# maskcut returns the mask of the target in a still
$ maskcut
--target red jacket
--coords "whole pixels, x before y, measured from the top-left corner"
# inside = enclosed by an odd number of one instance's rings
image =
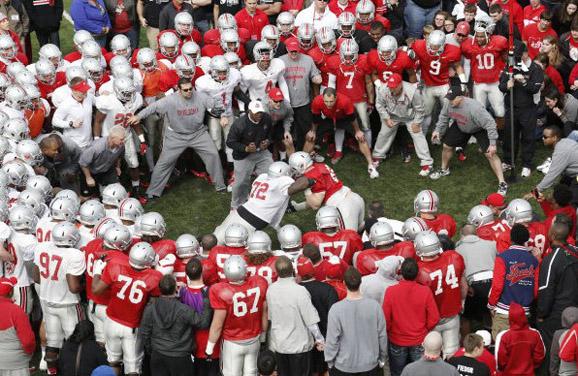
[[[399,346],[412,346],[421,345],[427,333],[433,329],[439,321],[440,317],[436,303],[432,292],[428,287],[420,285],[414,281],[401,280],[399,284],[390,287],[386,290],[382,307],[384,312],[387,328],[388,339],[393,343]]]
[[[270,24],[268,17],[264,11],[257,9],[255,14],[252,18],[247,12],[246,8],[242,8],[235,16],[236,21],[239,28],[244,28],[249,31],[251,40],[261,40],[261,31],[263,27]]]
[[[35,349],[35,337],[26,314],[20,307],[13,303],[11,299],[4,297],[0,297],[0,312],[3,312],[0,316],[0,342],[3,342],[1,356],[4,362],[2,368],[11,369],[27,368],[32,355]]]
[[[578,323],[573,325],[571,329],[567,333],[563,340],[559,353],[560,359],[567,362],[578,362]]]
[[[497,336],[495,352],[499,370],[502,376],[518,375],[535,376],[534,370],[539,367],[543,360],[545,355],[545,348],[541,337],[538,331],[529,327],[524,310],[517,302],[510,305],[509,315],[510,329],[502,332]]]

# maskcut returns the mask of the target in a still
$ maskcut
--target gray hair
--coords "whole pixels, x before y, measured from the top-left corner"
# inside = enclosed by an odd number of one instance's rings
[[[122,126],[118,125],[116,125],[111,128],[109,132],[109,138],[114,139],[119,139],[125,136],[125,130]]]

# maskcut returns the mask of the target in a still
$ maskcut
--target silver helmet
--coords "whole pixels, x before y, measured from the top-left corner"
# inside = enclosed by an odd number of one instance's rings
[[[0,100],[4,100],[5,96],[5,90],[12,84],[11,79],[7,74],[0,73]]]
[[[138,269],[145,269],[153,267],[155,262],[155,258],[156,254],[153,248],[149,243],[145,242],[139,242],[132,247],[129,253],[129,263],[133,268]]]
[[[234,29],[226,29],[221,32],[220,41],[220,45],[223,52],[233,52],[238,53],[240,46],[240,38],[237,31]]]
[[[110,218],[102,218],[94,227],[94,234],[96,239],[104,239],[105,234],[108,229],[113,227],[114,226],[118,225],[118,224],[114,219]]]
[[[48,201],[52,199],[52,190],[53,188],[48,178],[42,175],[37,175],[30,177],[27,181],[26,185],[26,189],[35,189],[41,192],[43,196],[45,201]]]
[[[15,84],[16,85],[9,86],[5,91],[5,102],[9,107],[19,111],[24,111],[28,106],[28,97],[23,87],[19,85]]]
[[[378,43],[377,50],[379,59],[389,65],[395,61],[397,53],[398,44],[396,38],[390,35],[386,35],[381,38]]]
[[[100,60],[102,56],[102,50],[100,45],[94,40],[89,40],[85,42],[84,42],[81,47],[81,51],[82,59],[90,58],[94,58],[100,61]]]
[[[190,56],[193,60],[195,64],[198,64],[200,59],[201,59],[201,50],[199,46],[196,42],[192,41],[188,41],[182,45],[181,52],[181,54]]]
[[[296,226],[292,224],[287,224],[280,228],[277,233],[277,237],[280,244],[281,249],[286,249],[301,248],[302,244],[302,234],[300,229]]]
[[[259,41],[261,42],[256,43],[253,49],[253,54],[255,62],[268,61],[272,60],[273,58],[273,50],[272,46],[268,43],[263,41]]]
[[[273,49],[273,53],[275,53],[276,52],[279,45],[280,39],[280,33],[278,28],[274,25],[265,25],[261,31],[261,40],[267,42],[271,45]]]
[[[299,175],[303,175],[306,170],[314,163],[309,153],[299,151],[292,154],[289,158],[289,165],[294,172]]]
[[[438,56],[442,55],[445,47],[445,41],[446,37],[445,33],[440,30],[433,30],[428,36],[426,42],[426,46],[428,54],[432,56]]]
[[[86,72],[79,66],[69,66],[66,70],[65,74],[67,85],[70,86],[73,79],[77,77],[81,78],[82,80],[86,81],[88,77],[87,76]]]
[[[341,229],[341,217],[339,212],[336,207],[328,206],[322,206],[317,212],[315,218],[316,226],[319,231],[323,229],[334,228]]]
[[[280,13],[277,18],[277,22],[276,23],[278,28],[281,35],[286,36],[290,36],[295,29],[295,18],[292,13],[286,11]]]
[[[69,199],[73,201],[80,207],[81,200],[75,192],[69,189],[63,189],[58,192],[55,196],[55,198],[65,198]]]
[[[369,238],[374,248],[381,245],[391,245],[394,241],[394,231],[392,227],[389,223],[385,222],[377,222],[370,228]]]
[[[116,98],[123,103],[132,103],[136,96],[137,91],[133,79],[129,77],[125,76],[116,77],[113,82],[113,88]]]
[[[40,59],[44,59],[52,63],[55,69],[59,68],[65,63],[62,57],[62,53],[58,46],[49,43],[42,46],[39,50],[38,54]]]
[[[86,73],[91,80],[96,83],[101,81],[104,74],[104,70],[100,62],[95,58],[89,57],[91,58],[83,58],[81,65],[82,68]]]
[[[369,0],[361,0],[357,3],[356,10],[356,17],[358,22],[363,25],[367,25],[371,23],[374,19],[375,15],[375,6],[373,2]]]
[[[234,223],[227,227],[225,234],[225,244],[229,247],[246,247],[248,236],[248,232],[246,228],[240,224]]]
[[[224,272],[225,276],[229,282],[234,283],[238,283],[244,281],[247,275],[247,266],[246,262],[243,257],[237,255],[233,255],[228,258],[225,262],[224,267]]]
[[[402,232],[404,240],[409,241],[414,241],[417,235],[422,232],[430,229],[426,222],[422,219],[418,217],[409,217],[404,223],[402,227]]]
[[[45,84],[50,85],[54,85],[56,78],[56,69],[52,62],[48,60],[44,59],[39,59],[35,64],[36,76],[39,81]]]
[[[44,201],[44,197],[41,192],[35,189],[26,189],[20,193],[18,197],[18,203],[31,208],[36,216],[40,217],[44,214],[45,208]]]
[[[195,257],[199,255],[200,245],[196,237],[191,234],[181,234],[175,242],[177,256],[182,259],[188,258]]]
[[[122,201],[118,209],[118,215],[121,220],[135,222],[137,217],[144,215],[144,210],[140,202],[135,198],[128,198]]]
[[[8,179],[10,184],[16,187],[21,187],[25,186],[27,181],[29,177],[28,169],[25,167],[24,163],[17,161],[13,161],[1,167],[8,177]]]
[[[467,218],[467,222],[472,225],[478,228],[484,225],[492,223],[494,219],[493,211],[487,206],[483,205],[475,205],[470,211]]]
[[[483,15],[478,16],[480,17],[476,17],[474,25],[474,30],[477,34],[478,32],[482,33],[485,33],[489,43],[489,37],[493,32],[495,27],[495,23],[491,17],[487,15]]]
[[[323,27],[318,30],[316,36],[317,44],[320,50],[325,54],[332,54],[335,50],[337,45],[336,41],[336,37],[334,32],[332,28],[328,27]]]
[[[103,243],[107,248],[122,251],[126,251],[132,243],[132,238],[130,232],[127,227],[119,224],[108,227],[104,233]]]
[[[155,52],[149,48],[140,48],[137,54],[137,61],[139,68],[148,73],[153,73],[158,68],[158,64]]]
[[[187,12],[178,12],[174,18],[175,29],[179,35],[184,36],[190,36],[194,28],[194,23],[193,18],[191,14]]]
[[[17,144],[16,148],[15,153],[18,158],[26,163],[31,166],[37,166],[42,164],[44,160],[44,157],[41,150],[39,145],[35,141],[29,140],[22,140]]]
[[[262,231],[255,231],[248,237],[247,244],[247,250],[249,254],[262,254],[267,253],[271,251],[272,243],[270,238],[268,234]]]
[[[9,225],[15,230],[25,230],[31,233],[35,231],[38,219],[34,212],[32,208],[24,205],[13,205],[9,212],[8,217]]]
[[[162,215],[156,212],[149,212],[142,215],[140,223],[140,229],[141,235],[148,236],[155,236],[161,238],[163,237],[166,231],[166,223]]]
[[[177,74],[180,78],[194,78],[196,71],[196,65],[194,59],[187,55],[181,55],[176,58],[174,65],[174,69],[176,70]]]
[[[224,30],[231,29],[237,29],[237,23],[235,17],[231,14],[227,13],[223,13],[218,17],[217,22],[217,26],[221,34]]]
[[[209,64],[211,77],[218,83],[226,83],[228,80],[230,69],[229,63],[228,63],[223,55],[218,55],[213,57],[212,57]]]
[[[269,167],[267,172],[268,176],[272,178],[286,176],[290,176],[291,174],[291,167],[286,163],[281,161],[277,161],[277,162],[272,163]]]
[[[73,37],[73,41],[76,48],[80,53],[82,46],[85,42],[89,40],[93,40],[91,33],[85,30],[79,30],[77,31],[76,31]]]
[[[313,25],[309,23],[303,23],[298,29],[297,33],[297,37],[299,42],[300,47],[305,50],[312,48],[315,42],[315,31]]]
[[[11,60],[15,58],[18,52],[17,47],[14,41],[11,36],[7,35],[1,35],[0,38],[0,56],[5,59]]]
[[[0,160],[3,160],[4,156],[13,150],[12,149],[12,148],[9,141],[4,137],[2,136],[0,136]]]
[[[123,185],[119,183],[115,183],[106,186],[102,192],[102,200],[103,204],[118,207],[122,201],[128,198],[128,194],[126,190]]]
[[[430,230],[419,233],[416,237],[414,243],[417,256],[421,258],[430,256],[434,256],[442,253],[443,251],[441,244],[438,237],[436,233]]]
[[[92,199],[85,202],[80,206],[79,213],[79,222],[85,225],[90,226],[94,226],[102,220],[106,215],[106,211],[103,204],[99,201],[95,199]]]
[[[130,63],[127,57],[120,55],[116,55],[110,60],[109,65],[109,69],[110,67],[111,71],[118,65],[129,65],[130,67]]]
[[[532,221],[533,215],[532,209],[530,203],[523,199],[514,199],[508,204],[506,211],[506,216],[508,224],[511,227],[516,224],[523,223],[527,223]]]
[[[32,111],[42,106],[41,98],[41,94],[37,86],[36,85],[26,84],[27,85],[23,85],[23,87],[27,95],[28,99],[28,109]],[[36,81],[36,78],[33,79]]]
[[[439,201],[438,195],[434,191],[428,190],[423,190],[417,194],[414,200],[414,212],[417,214],[422,213],[420,212],[434,213],[438,211]]]
[[[3,130],[3,135],[6,139],[11,140],[17,143],[30,138],[29,133],[29,129],[28,125],[24,119],[18,118],[12,118],[7,121],[4,125]]]
[[[78,229],[73,223],[69,222],[60,222],[52,229],[52,233],[51,237],[52,241],[56,246],[63,247],[75,247],[80,239],[80,234]]]
[[[119,56],[123,56],[128,59],[131,55],[132,51],[130,41],[125,35],[121,34],[116,34],[112,39],[110,43],[110,49],[113,54]]]
[[[26,70],[26,68],[23,63],[19,61],[15,61],[8,64],[6,68],[6,73],[10,78],[13,82],[15,79],[17,74],[25,70]]]
[[[357,61],[359,57],[359,46],[354,39],[345,39],[340,46],[339,52],[340,58],[342,63],[346,65],[354,65]]]
[[[122,77],[129,78],[134,81],[134,71],[131,65],[129,64],[118,64],[116,65],[111,67],[111,73],[115,80]]]
[[[23,70],[23,71],[17,73],[15,77],[15,83],[22,86],[29,85],[37,86],[38,82],[35,75],[34,74],[27,70]]]
[[[5,112],[0,110],[0,134],[4,133],[3,132],[3,129],[5,124],[10,118]]]
[[[75,221],[78,214],[79,208],[79,204],[75,201],[71,199],[63,197],[57,197],[53,199],[50,205],[50,212],[52,219],[71,222]]]
[[[172,32],[164,32],[160,37],[158,42],[159,46],[159,50],[162,55],[170,59],[177,57],[179,54],[179,44],[180,44],[178,36]]]
[[[345,11],[339,15],[337,23],[338,27],[337,27],[340,32],[342,37],[347,38],[351,38],[355,31],[356,22],[356,18],[353,13]]]
[[[229,64],[229,66],[234,68],[239,69],[242,67],[242,63],[237,53],[233,52],[227,52],[223,55]]]

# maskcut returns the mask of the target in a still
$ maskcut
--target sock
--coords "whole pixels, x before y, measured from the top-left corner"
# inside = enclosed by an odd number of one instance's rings
[[[133,189],[135,187],[139,187],[140,185],[140,180],[134,180],[132,181],[132,185]]]
[[[341,129],[337,129],[336,128],[334,137],[335,143],[336,152],[342,152],[343,144],[345,137],[345,130]]]
[[[371,149],[372,141],[372,133],[370,129],[366,130],[363,131],[363,132],[369,148]]]

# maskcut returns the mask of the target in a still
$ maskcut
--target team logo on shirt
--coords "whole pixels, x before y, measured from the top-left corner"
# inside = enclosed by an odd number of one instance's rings
[[[528,268],[526,268],[526,263],[514,263],[516,264],[510,265],[509,272],[506,276],[506,280],[510,280],[510,286],[517,284],[521,281],[528,277],[534,277],[534,266],[532,265]],[[520,283],[524,285],[528,283]]]

